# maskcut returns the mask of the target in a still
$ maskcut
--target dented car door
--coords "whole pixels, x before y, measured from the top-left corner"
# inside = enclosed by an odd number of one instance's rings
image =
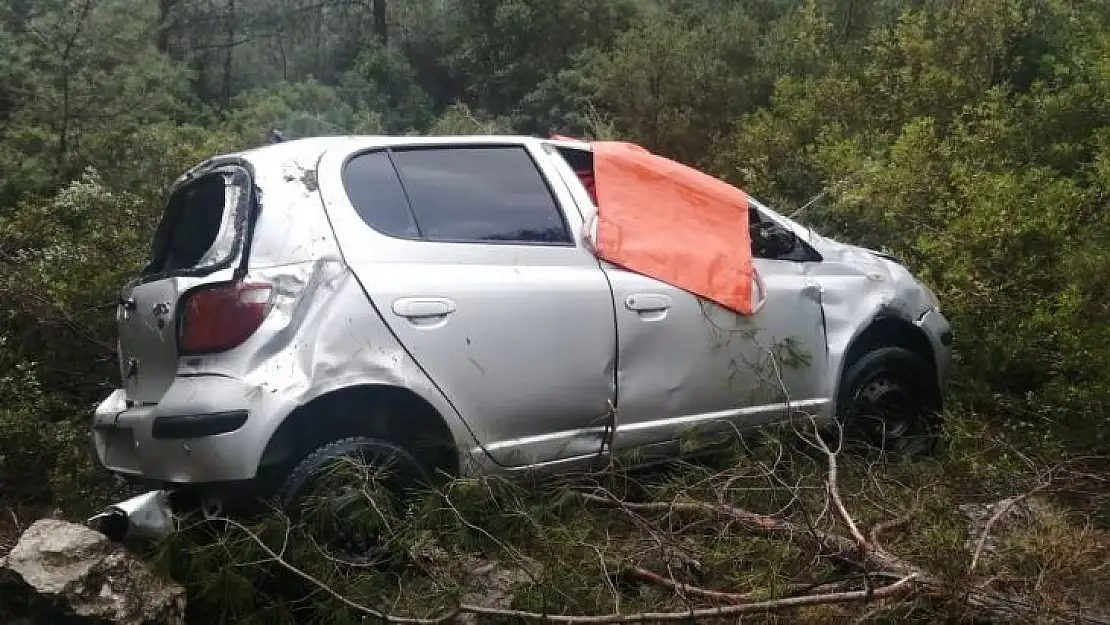
[[[616,345],[612,299],[604,273],[578,240],[575,214],[564,215],[565,190],[549,184],[525,143],[481,141],[466,145],[406,144],[355,155],[343,166],[345,190],[323,190],[343,254],[389,328],[450,401],[494,462],[507,467],[594,458],[602,450],[615,391],[614,364]],[[321,169],[341,166],[325,158]],[[333,205],[349,201],[356,210]]]
[[[779,420],[796,411],[821,411],[829,401],[826,387],[827,353],[821,303],[821,286],[810,276],[809,264],[820,259],[799,240],[795,250],[753,249],[753,266],[757,273],[756,306],[751,315],[742,315],[662,281],[601,261],[613,289],[618,333],[618,425],[615,447],[638,449],[640,458],[674,454],[677,446],[695,444],[700,435],[719,441],[717,434]],[[596,200],[585,185],[591,170],[588,152],[563,146],[549,149],[565,182],[571,189],[586,224],[595,224]]]

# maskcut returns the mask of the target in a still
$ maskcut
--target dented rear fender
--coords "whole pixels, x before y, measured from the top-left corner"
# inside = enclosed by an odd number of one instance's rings
[[[470,449],[475,441],[457,413],[378,316],[354,274],[340,261],[320,261],[253,270],[247,279],[269,281],[275,288],[269,313],[261,327],[242,349],[227,354],[195,359],[185,363],[182,373],[193,375],[227,375],[241,380],[252,393],[268,402],[281,402],[282,411],[252,417],[266,420],[255,431],[255,440],[249,443],[256,467],[266,446],[281,424],[297,409],[331,393],[355,387],[394,387],[409,390],[433,407],[445,421],[458,449]]]

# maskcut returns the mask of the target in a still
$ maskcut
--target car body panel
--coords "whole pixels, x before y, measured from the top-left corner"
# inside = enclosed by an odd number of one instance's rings
[[[938,373],[938,385],[943,389],[946,385],[952,354],[951,344],[941,340],[941,336],[952,330],[943,316],[934,295],[903,266],[870,250],[833,240],[773,211],[753,200],[754,204],[766,215],[788,228],[822,255],[823,261],[810,266],[809,272],[821,289],[827,339],[829,373],[825,385],[828,392],[834,399],[845,365],[844,359],[855,340],[879,318],[895,318],[923,330],[933,349],[933,363]]]
[[[516,467],[562,459],[596,455],[603,443],[607,416],[615,400],[614,359],[616,348],[612,295],[596,259],[577,240],[573,246],[499,243],[429,242],[392,237],[376,231],[356,213],[344,189],[341,173],[349,153],[326,154],[319,167],[322,197],[337,234],[345,261],[361,280],[382,318],[416,362],[426,370],[468,425],[485,450],[500,465]],[[572,214],[571,232],[580,231]],[[565,204],[556,187],[556,199]]]
[[[613,288],[617,316],[619,345],[617,449],[653,444],[652,454],[671,455],[685,441],[702,433],[711,439],[719,431],[746,428],[788,418],[796,411],[825,413],[830,401],[826,383],[827,359],[819,284],[809,274],[806,263],[755,258],[752,263],[761,276],[762,306],[751,315],[739,314],[653,278],[602,262]],[[575,210],[590,225],[597,209],[566,162],[554,167],[572,192]],[[788,341],[795,356],[806,354],[807,365],[785,356]],[[549,159],[561,163],[562,157],[547,151]],[[660,305],[640,302],[651,298],[662,300]]]
[[[263,150],[247,156],[256,185],[264,189],[262,211],[266,216],[254,232],[251,266],[245,280],[270,280],[276,288],[272,307],[261,327],[242,345],[228,352],[177,359],[176,373],[162,395],[144,405],[135,405],[125,388],[103,400],[94,413],[92,435],[100,462],[111,470],[148,479],[184,484],[253,479],[272,435],[294,409],[335,390],[364,386],[387,386],[408,389],[432,406],[445,420],[461,451],[473,449],[474,441],[448,402],[381,323],[354,323],[376,317],[357,278],[342,262],[324,212],[305,205],[306,198],[320,206],[316,188],[305,188],[305,179],[290,172],[313,171],[323,146],[334,142],[318,142],[321,150],[313,154],[306,144],[299,150]],[[205,414],[218,404],[250,411],[246,425],[232,433],[192,440],[154,440],[150,423],[160,415]],[[234,269],[230,267],[193,281],[231,280]],[[281,263],[284,254],[295,262]]]
[[[233,167],[205,168],[203,177],[223,186],[222,198],[224,203],[221,221],[212,244],[200,257],[193,270],[186,272],[154,273],[134,279],[122,289],[117,310],[118,346],[121,379],[130,401],[139,405],[156,403],[174,381],[178,360],[176,335],[177,331],[176,316],[180,296],[194,286],[210,279],[212,275],[234,262],[240,251],[243,234],[238,218],[248,210],[247,178],[245,172]]]

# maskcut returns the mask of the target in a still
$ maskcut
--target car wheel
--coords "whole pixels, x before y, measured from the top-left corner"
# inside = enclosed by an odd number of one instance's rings
[[[419,462],[404,449],[390,442],[364,437],[352,437],[325,444],[304,457],[294,468],[277,491],[278,504],[294,522],[302,522],[318,542],[335,556],[354,564],[365,564],[379,560],[387,550],[386,542],[391,527],[404,513],[404,508],[409,500],[409,489],[427,481],[427,473]]]
[[[898,455],[911,457],[929,454],[936,449],[940,402],[933,369],[917,354],[900,347],[885,347],[874,350],[853,363],[844,376],[838,406],[838,413],[842,420],[846,439]]]

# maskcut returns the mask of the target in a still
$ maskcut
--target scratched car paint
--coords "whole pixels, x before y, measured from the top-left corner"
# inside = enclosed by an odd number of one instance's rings
[[[827,420],[845,400],[845,371],[867,351],[902,346],[928,364],[930,387],[941,393],[947,384],[952,334],[933,294],[896,261],[822,236],[752,199],[753,218],[794,239],[788,255],[753,258],[764,300],[754,316],[740,316],[660,281],[597,260],[587,235],[597,210],[571,163],[589,155],[589,144],[524,137],[346,137],[301,139],[210,159],[182,176],[173,187],[183,218],[176,222],[172,198],[147,271],[123,288],[118,310],[121,384],[95,411],[91,433],[98,460],[110,471],[152,482],[167,492],[198,492],[207,511],[220,511],[239,491],[267,492],[316,450],[349,437],[388,440],[431,468],[458,475],[572,471],[628,450],[643,462],[677,456],[691,427],[708,432],[751,428],[803,414]],[[431,149],[443,185],[452,184],[451,167],[472,167],[475,155],[507,150],[542,181],[567,241],[427,240],[374,224],[375,206],[356,207],[344,173],[355,158],[388,149],[418,162]],[[777,347],[784,339],[805,357],[800,365],[786,366]],[[410,203],[436,197],[435,176],[425,191],[407,197]],[[426,173],[414,166],[405,174],[414,182]],[[215,206],[205,226],[191,225]],[[439,452],[421,452],[429,437]]]

